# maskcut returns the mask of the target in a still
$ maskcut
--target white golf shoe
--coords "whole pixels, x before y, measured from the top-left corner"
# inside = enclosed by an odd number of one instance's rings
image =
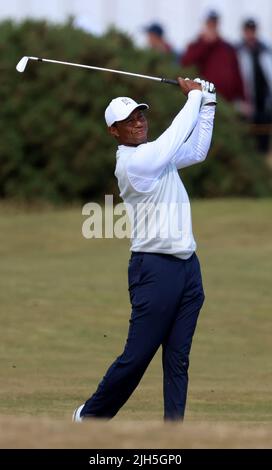
[[[85,404],[78,406],[75,410],[72,417],[72,421],[75,422],[81,422],[83,421],[83,417],[80,416],[80,414],[82,410],[85,405]]]

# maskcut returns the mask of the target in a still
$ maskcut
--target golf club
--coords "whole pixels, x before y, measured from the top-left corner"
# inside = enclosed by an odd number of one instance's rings
[[[29,60],[33,60],[41,62],[46,62],[59,64],[72,66],[82,68],[94,70],[114,73],[141,78],[152,80],[174,85],[178,85],[178,81],[170,79],[164,78],[155,77],[151,76],[128,72],[111,69],[103,68],[94,66],[84,65],[73,63],[49,59],[40,58],[38,57],[25,56],[17,63],[16,70],[22,74],[25,70]]]

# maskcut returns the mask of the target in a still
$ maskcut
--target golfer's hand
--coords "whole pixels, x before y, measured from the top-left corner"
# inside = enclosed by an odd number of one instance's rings
[[[177,78],[179,85],[184,95],[187,96],[190,91],[194,90],[198,90],[202,91],[202,87],[200,83],[194,81],[189,79],[184,79],[180,77]]]
[[[199,78],[194,79],[194,81],[201,84],[203,97],[202,98],[202,106],[205,105],[216,105],[217,103],[216,94],[216,90],[215,85],[211,82],[206,81]]]

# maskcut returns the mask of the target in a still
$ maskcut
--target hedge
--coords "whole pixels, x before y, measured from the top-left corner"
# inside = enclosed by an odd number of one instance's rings
[[[39,56],[67,61],[172,78],[182,75],[186,76],[194,71],[180,69],[171,58],[158,54],[153,51],[136,48],[129,37],[114,30],[98,38],[73,27],[72,22],[62,25],[56,25],[41,21],[28,20],[18,24],[8,21],[0,23],[0,124],[1,128],[0,151],[0,197],[30,201],[39,199],[52,201],[56,203],[80,200],[85,201],[99,198],[106,194],[119,194],[114,175],[116,142],[108,135],[104,120],[104,110],[110,100],[117,96],[127,96],[150,103],[150,139],[155,138],[166,128],[185,101],[179,88],[145,80],[57,65],[30,62],[24,74],[19,74],[15,69],[16,64],[23,55]],[[271,194],[271,174],[266,167],[262,157],[256,153],[252,139],[248,135],[247,128],[239,119],[232,108],[219,97],[214,136],[208,160],[203,164],[183,170],[183,177],[191,196],[199,197],[234,196],[266,196]]]

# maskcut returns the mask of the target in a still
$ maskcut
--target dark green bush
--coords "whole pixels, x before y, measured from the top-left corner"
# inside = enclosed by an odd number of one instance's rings
[[[174,78],[178,75],[187,73],[174,65],[170,59],[150,51],[136,49],[129,37],[112,30],[103,37],[97,38],[73,28],[71,24],[61,26],[27,20],[19,25],[6,21],[0,24],[0,96],[1,100],[0,115],[1,136],[0,143],[0,197],[5,198],[11,197],[26,200],[42,199],[58,202],[98,198],[107,193],[119,193],[114,174],[116,144],[108,134],[104,121],[104,110],[111,98],[122,95],[150,103],[150,138],[156,137],[167,127],[185,100],[178,88],[149,81],[107,73],[96,72],[57,65],[31,62],[23,75],[15,71],[16,62],[24,55],[38,56],[147,74]],[[209,156],[209,162],[182,171],[191,196],[213,196],[237,195],[254,196],[269,195],[271,187],[270,176],[260,156],[256,154],[244,127],[228,104],[219,102],[213,143]]]

